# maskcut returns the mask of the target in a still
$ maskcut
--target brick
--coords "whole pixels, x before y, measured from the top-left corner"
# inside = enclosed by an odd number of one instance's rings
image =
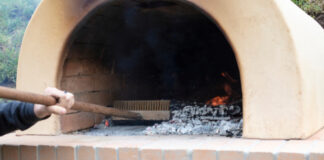
[[[112,75],[110,74],[111,72],[111,68],[109,68],[109,66],[104,65],[106,64],[100,63],[102,64],[98,64],[96,67],[96,73],[99,74]]]
[[[116,81],[115,77],[110,75],[97,75],[95,78],[95,82],[94,87],[96,91],[103,90],[111,90],[114,85]]]
[[[100,91],[102,92],[97,92],[93,93],[91,97],[93,102],[91,103],[93,103],[105,106],[107,105],[111,105],[113,102],[113,98],[111,92],[105,91]]]
[[[77,136],[71,136],[63,135],[61,136],[51,137],[35,136],[22,136],[18,137],[14,136],[10,137],[0,137],[0,142],[7,145],[3,146],[2,150],[6,150],[8,143],[17,145],[22,144],[26,145],[43,144],[38,146],[39,156],[39,160],[46,159],[55,159],[55,147],[47,145],[58,145],[57,150],[57,160],[71,159],[73,160],[77,154],[79,158],[90,159],[94,159],[95,156],[88,157],[82,154],[88,152],[81,147],[79,148],[78,152],[74,152],[73,146],[65,146],[68,145],[88,145],[91,147],[85,147],[85,149],[91,148],[91,154],[95,155],[92,145],[98,146],[96,160],[101,160],[105,159],[112,160],[117,160],[118,154],[117,150],[115,148],[120,147],[119,152],[119,159],[161,160],[163,156],[166,160],[171,159],[185,159],[187,160],[191,158],[187,151],[188,149],[192,150],[192,160],[202,159],[206,160],[211,159],[216,159],[215,151],[218,151],[218,160],[230,160],[234,159],[237,160],[241,159],[245,156],[247,160],[263,160],[274,159],[273,154],[274,153],[278,152],[279,160],[287,160],[291,159],[295,160],[304,159],[305,154],[309,153],[309,160],[323,160],[324,149],[324,142],[320,141],[297,141],[261,141],[257,144],[249,143],[245,141],[233,139],[219,139],[212,137],[186,138],[188,137],[149,137],[123,137],[102,137],[100,138],[75,135]],[[16,153],[8,151],[2,152],[7,159],[14,160],[20,157],[31,159],[34,157],[24,153],[29,147],[33,147],[35,152],[35,146],[29,146],[25,149],[22,146],[21,153],[15,145],[8,145],[10,146],[14,146],[12,150]],[[249,152],[248,155],[244,155],[243,152]],[[223,143],[223,148],[218,146]],[[166,150],[161,151],[161,147]],[[17,156],[8,158],[8,156]],[[245,148],[243,144],[247,144]],[[172,145],[169,144],[171,140]],[[140,146],[141,150],[138,149]],[[44,152],[49,152],[48,154]]]
[[[93,147],[85,146],[80,146],[78,149],[78,153],[77,151],[78,156],[78,160],[95,160],[95,151]]]
[[[242,151],[220,151],[219,154],[219,160],[244,160],[244,152]]]
[[[63,68],[63,76],[73,76],[78,75],[82,73],[83,73],[83,68],[81,62],[81,60],[77,59],[69,59],[65,61]]]
[[[105,72],[105,68],[104,64],[100,63],[97,63],[96,67],[96,71],[94,71],[98,74],[107,74]]]
[[[275,155],[271,153],[263,152],[252,152],[254,153],[249,153],[247,160],[273,160],[275,159]]]
[[[63,68],[64,76],[69,76],[86,75],[92,75],[96,74],[98,62],[97,61],[99,60],[93,59],[70,59],[66,61]]]
[[[278,160],[306,160],[306,158],[304,154],[298,153],[280,153],[278,156]]]
[[[70,48],[70,50],[67,58],[70,59],[82,59],[95,58],[100,56],[99,52],[102,48],[102,46],[100,45],[89,44],[81,43],[74,43]]]
[[[39,151],[38,154],[39,159],[37,160],[56,160],[55,146],[41,145],[38,148]]]
[[[320,140],[317,140],[312,147],[310,151],[309,160],[324,160],[324,141]]]
[[[194,150],[192,154],[193,157],[191,158],[194,160],[216,160],[216,151],[214,150]]]
[[[74,113],[60,116],[61,131],[62,133],[66,133],[82,129],[85,129],[91,127],[95,124],[95,115],[94,113],[86,112],[80,112],[78,113]]]
[[[119,151],[119,156],[118,154],[119,160],[138,160],[139,156],[139,152],[137,148],[120,148]]]
[[[2,148],[2,160],[19,160],[19,146],[15,145],[3,145]]]
[[[75,158],[75,153],[74,155],[75,150],[75,146],[58,146],[57,149],[57,160],[74,160]]]
[[[141,160],[162,160],[163,156],[162,158],[162,150],[158,149],[143,149],[142,151],[141,149],[140,157],[141,155]]]
[[[219,160],[243,160],[245,157],[244,152],[246,152],[248,151],[260,141],[256,140],[238,139],[233,139],[235,140],[226,143],[223,147],[219,148],[221,150],[218,152]]]
[[[189,158],[187,154],[187,151],[185,150],[165,150],[165,155],[164,153],[165,159],[166,160],[189,160]]]
[[[309,157],[309,160],[324,160],[324,153],[311,153]]]
[[[87,74],[91,75],[96,74],[97,68],[97,66],[101,64],[101,63],[100,59],[83,59],[82,61],[81,59],[82,71],[80,74],[82,75],[83,74]]]
[[[94,77],[92,76],[77,76],[73,77],[66,77],[62,79],[61,84],[61,89],[66,90],[73,93],[81,92],[92,91],[94,90]]]
[[[114,148],[98,147],[97,150],[97,154],[98,160],[117,160],[117,152],[115,148]]]
[[[24,146],[20,146],[20,155],[21,159],[19,160],[36,160],[37,154],[37,147],[35,146],[28,146],[22,145]]]
[[[247,158],[249,160],[259,160],[260,158],[264,160],[273,160],[275,156],[274,154],[278,151],[279,151],[280,147],[284,145],[286,141],[281,141],[281,140],[279,141],[262,141],[251,148],[250,149],[249,154]]]
[[[76,100],[84,102],[97,104],[106,106],[107,105],[112,104],[112,96],[111,92],[107,91],[99,91],[95,92],[87,92],[79,93],[75,94],[75,98]]]
[[[308,154],[308,151],[312,148],[313,142],[311,141],[299,141],[293,140],[295,141],[289,141],[284,145],[280,148],[278,155],[278,160],[305,160],[306,158],[306,154]]]

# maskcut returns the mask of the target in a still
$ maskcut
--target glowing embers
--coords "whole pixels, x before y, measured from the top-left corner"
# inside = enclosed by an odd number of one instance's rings
[[[230,76],[228,72],[222,72],[221,75],[223,77],[227,80],[226,81],[223,86],[226,96],[217,96],[211,99],[206,102],[206,105],[213,106],[217,106],[221,105],[230,104],[237,101],[241,99],[241,95],[240,88],[237,87],[241,85],[240,84],[239,80],[234,79],[232,76]]]
[[[215,97],[210,100],[206,102],[206,105],[215,106],[213,107],[217,106],[222,105],[227,103],[229,99],[229,96],[217,96]]]

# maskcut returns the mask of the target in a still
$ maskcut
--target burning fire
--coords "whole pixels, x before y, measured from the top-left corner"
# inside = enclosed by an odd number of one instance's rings
[[[206,102],[207,105],[215,106],[214,107],[219,105],[226,104],[229,99],[229,96],[217,96]]]
[[[224,83],[224,91],[225,91],[227,95],[225,96],[217,96],[206,102],[207,105],[210,105],[216,107],[214,106],[222,105],[228,103],[228,102],[230,99],[230,98],[233,94],[232,87],[230,83],[237,83],[237,80],[233,79],[227,72],[222,72],[221,75],[223,77],[226,79],[227,79],[228,82]]]

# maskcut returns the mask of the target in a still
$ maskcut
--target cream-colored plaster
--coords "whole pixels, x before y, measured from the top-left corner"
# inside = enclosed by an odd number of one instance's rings
[[[56,0],[43,0],[35,12],[28,26],[24,36],[19,58],[17,78],[17,89],[42,93],[44,89],[48,86],[58,87],[58,81],[62,65],[61,59],[64,57],[63,53],[65,45],[71,33],[77,25],[88,12],[100,2],[100,0],[95,1],[91,1],[91,3],[81,0],[70,0],[66,1]],[[40,122],[24,133],[29,134],[60,134],[59,117],[57,116],[53,116],[45,121]]]
[[[213,18],[226,35],[234,50],[240,70],[243,95],[244,119],[244,137],[251,138],[280,139],[305,138],[313,133],[324,125],[324,105],[324,88],[322,84],[324,76],[324,66],[321,62],[324,54],[324,32],[315,21],[310,18],[289,0],[249,0],[245,1],[223,0],[190,0],[190,2],[197,6]],[[72,0],[67,1],[53,0],[43,0],[33,17],[25,33],[19,60],[17,85],[18,89],[40,92],[47,86],[57,86],[62,65],[64,47],[72,32],[84,16],[92,9],[104,1],[94,1]],[[49,128],[46,134],[54,134],[59,133],[59,125],[56,117],[40,123],[25,133],[39,133],[41,126]]]
[[[302,88],[301,93],[302,103],[302,107],[303,118],[302,116],[303,137],[309,136],[309,133],[317,131],[319,126],[323,126],[324,122],[324,99],[323,101],[324,93],[324,62],[323,64],[324,56],[324,33],[322,28],[312,17],[308,16],[300,9],[294,5],[285,1],[282,2],[279,0],[277,1],[282,5],[278,5],[281,11],[284,18],[285,18],[290,29],[290,33],[293,38],[295,46],[297,63],[299,67],[299,71],[301,75],[301,83]]]

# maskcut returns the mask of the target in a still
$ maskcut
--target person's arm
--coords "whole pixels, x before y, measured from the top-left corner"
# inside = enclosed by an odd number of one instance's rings
[[[66,113],[68,109],[72,107],[74,103],[74,96],[70,93],[65,92],[54,88],[48,88],[44,91],[46,95],[50,95],[58,99],[58,103],[52,106],[46,106],[38,104],[34,104],[21,102],[13,102],[0,104],[0,135],[8,133],[18,129],[24,130],[30,127],[38,121],[43,119],[51,115],[52,113],[61,115]]]
[[[34,110],[34,104],[28,103],[18,102],[14,101],[14,102],[0,104],[0,135],[2,135],[13,131],[17,129],[24,130],[28,128],[34,124],[40,119],[35,115]]]

